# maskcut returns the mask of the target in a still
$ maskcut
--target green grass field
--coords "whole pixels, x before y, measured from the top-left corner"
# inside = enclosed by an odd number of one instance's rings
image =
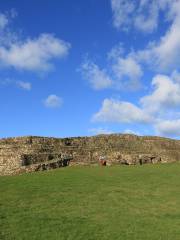
[[[150,165],[127,167],[129,166],[103,167],[71,167],[49,171],[9,177],[0,177],[0,239],[3,240],[44,240],[48,239],[69,240],[116,240],[120,239],[125,240],[180,240],[180,164],[159,164],[157,165]]]

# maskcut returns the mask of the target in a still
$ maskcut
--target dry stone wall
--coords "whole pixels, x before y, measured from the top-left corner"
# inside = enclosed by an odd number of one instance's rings
[[[86,165],[93,164],[97,164],[100,158],[102,157],[107,160],[107,165],[118,164],[124,164],[128,165],[137,164],[180,161],[180,141],[158,137],[143,137],[126,134],[113,134],[111,135],[100,135],[92,137],[61,138],[31,137],[22,137],[2,139],[0,141],[0,175],[10,175],[19,173],[52,169],[69,165],[73,165],[82,164]]]

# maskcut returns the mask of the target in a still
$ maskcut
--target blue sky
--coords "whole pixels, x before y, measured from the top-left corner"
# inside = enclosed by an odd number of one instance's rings
[[[179,63],[180,55],[180,1],[170,0],[149,1],[145,0],[132,1],[128,0],[79,0],[75,1],[55,0],[33,0],[29,1],[17,0],[5,0],[0,2],[0,107],[1,111],[0,126],[0,137],[31,135],[54,136],[59,137],[93,135],[103,133],[132,133],[140,135],[157,135],[171,137],[180,139],[180,67]]]

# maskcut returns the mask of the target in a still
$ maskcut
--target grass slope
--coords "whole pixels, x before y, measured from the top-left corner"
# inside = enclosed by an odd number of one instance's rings
[[[126,240],[180,240],[180,164],[161,164],[159,165],[152,165],[129,167],[125,166],[115,167],[70,167],[47,172],[42,172],[10,177],[0,177],[0,240],[39,240],[43,239],[74,240],[115,240],[119,239]]]

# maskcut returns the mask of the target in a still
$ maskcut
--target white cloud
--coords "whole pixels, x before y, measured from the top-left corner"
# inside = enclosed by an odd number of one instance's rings
[[[57,108],[61,107],[63,102],[62,98],[61,98],[54,94],[49,95],[46,99],[45,98],[44,104],[46,107],[51,108]]]
[[[141,0],[134,1],[128,0],[111,0],[112,10],[113,12],[114,26],[120,29],[128,29],[132,28],[140,30],[144,32],[152,32],[159,27],[159,19],[171,25],[163,36],[158,41],[150,42],[146,48],[134,53],[134,59],[135,59],[143,63],[147,62],[155,71],[160,71],[164,73],[168,73],[174,70],[174,68],[180,69],[179,65],[180,51],[180,0],[151,0],[153,1]],[[160,12],[163,12],[164,17],[159,18]]]
[[[152,81],[152,86],[154,87],[154,91],[149,95],[145,96],[140,100],[142,104],[144,109],[146,109],[150,112],[160,112],[164,110],[164,109],[175,108],[179,106],[180,106],[180,84],[176,82],[175,82],[169,77],[165,75],[158,75],[154,77]]]
[[[92,120],[96,122],[96,121],[101,122],[110,122],[129,123],[134,123],[132,122],[141,123],[148,123],[153,121],[152,117],[150,116],[144,111],[140,108],[133,104],[129,102],[125,102],[112,99],[105,99],[102,104],[102,106],[100,110],[93,116]]]
[[[171,75],[171,77],[164,75],[156,75],[152,80],[153,89],[151,93],[140,98],[139,103],[139,107],[129,102],[120,101],[113,99],[105,99],[102,104],[102,107],[98,113],[94,115],[94,119],[99,121],[124,122],[130,123],[131,122],[152,122],[155,116],[158,118],[160,118],[156,116],[162,116],[162,114],[168,111],[169,115],[174,112],[175,113],[179,109],[180,103],[180,83],[174,79]],[[177,72],[175,76],[179,76]]]
[[[5,14],[0,13],[0,63],[1,67],[12,67],[19,70],[38,71],[50,71],[53,67],[53,60],[56,58],[61,58],[65,57],[68,53],[71,46],[70,43],[64,41],[54,36],[53,34],[45,33],[40,34],[37,38],[29,38],[23,39],[18,33],[11,29],[11,25],[12,19],[18,14],[13,10],[12,10]]]
[[[168,71],[169,70],[173,70],[174,67],[179,67],[180,49],[180,15],[174,22],[167,33],[161,39],[159,43],[154,46],[151,50],[155,58],[156,56],[157,61],[155,62],[156,66],[158,66],[160,70]],[[179,12],[180,10],[180,5],[179,7]]]
[[[92,120],[95,122],[109,122],[113,123],[140,124],[146,124],[153,128],[159,135],[166,136],[180,136],[180,119],[179,121],[180,114],[179,110],[180,102],[180,91],[179,72],[174,72],[171,76],[161,75],[157,75],[152,79],[152,83],[153,89],[151,93],[140,98],[138,106],[130,102],[126,102],[113,99],[104,99],[101,107],[99,111],[93,115]],[[177,118],[179,120],[173,120]]]
[[[169,0],[158,0],[160,1],[154,0],[150,1],[144,0],[139,0],[135,1],[129,0],[111,0],[111,4],[113,13],[113,23],[116,28],[122,30],[128,30],[133,27],[143,32],[151,33],[152,32],[157,29],[158,25],[159,15],[160,11],[163,10],[169,6],[170,2]]]
[[[113,13],[113,22],[115,27],[117,28],[121,28],[126,29],[131,22],[130,16],[133,12],[135,8],[135,4],[131,1],[125,0],[111,0],[111,4]]]
[[[143,74],[141,67],[132,57],[129,56],[126,58],[119,57],[115,59],[115,63],[112,65],[112,69],[114,73],[116,78],[117,78],[119,83],[123,86],[124,84],[124,87],[135,90],[139,88],[140,86],[140,80]]]
[[[174,70],[171,75],[171,77],[173,80],[175,82],[180,84],[180,72],[179,72],[176,70]]]
[[[136,51],[130,55],[137,61],[143,63],[147,63],[150,67],[152,69],[156,72],[167,73],[169,73],[175,69],[180,69],[179,65],[180,51],[180,0],[171,0],[173,1],[165,0],[161,0],[155,3],[158,4],[159,11],[164,10],[163,12],[165,16],[164,18],[170,25],[164,35],[158,40],[153,41],[148,43],[147,47],[138,51]],[[142,26],[144,25],[139,24]]]
[[[151,33],[159,27],[159,20],[168,26],[167,30],[163,36],[158,40],[154,40],[153,42],[149,42],[145,48],[141,50],[133,50],[125,55],[125,52],[121,43],[113,48],[108,55],[108,74],[111,78],[113,83],[111,87],[116,88],[120,83],[127,90],[134,80],[135,86],[143,76],[143,68],[148,66],[150,70],[156,72],[151,83],[152,87],[151,91],[140,98],[138,104],[113,99],[105,98],[99,111],[93,115],[92,120],[96,122],[111,122],[131,124],[136,123],[147,124],[161,135],[168,136],[180,136],[180,122],[179,118],[180,112],[180,67],[179,63],[180,55],[180,0],[139,0],[135,1],[127,0],[111,0],[113,15],[114,26],[120,30],[129,30],[133,28],[147,33]]]
[[[127,28],[133,27],[142,31],[151,32],[157,28],[159,23],[159,16],[160,12],[163,12],[164,18],[161,16],[160,20],[169,24],[170,26],[165,34],[160,39],[153,42],[149,42],[144,49],[137,51],[132,51],[124,57],[124,51],[122,43],[114,47],[108,54],[108,58],[107,67],[101,70],[98,65],[94,64],[93,63],[89,69],[84,69],[84,77],[88,79],[95,89],[111,88],[131,90],[137,90],[141,86],[140,81],[143,75],[143,66],[147,63],[151,70],[154,70],[156,73],[169,74],[176,69],[180,70],[179,62],[180,56],[180,0],[151,0],[153,1],[145,0],[132,1],[130,0],[111,0],[111,2],[113,13],[114,25],[118,28]],[[97,77],[99,72],[102,77]]]
[[[93,89],[97,90],[108,89],[106,88],[118,89],[135,90],[139,89],[141,85],[140,81],[143,74],[141,67],[135,59],[130,56],[125,57],[121,57],[121,55],[123,51],[123,49],[119,45],[115,47],[108,53],[107,60],[108,60],[107,64],[109,66],[105,69],[101,69],[98,65],[94,63],[90,60],[87,60],[83,62],[80,68],[80,71],[82,75],[82,77],[88,81]]]
[[[32,86],[30,82],[18,81],[16,83],[18,87],[19,87],[25,90],[30,91],[32,87]]]
[[[139,132],[128,129],[126,129],[126,131],[125,129],[123,133],[125,134],[129,134],[140,135]]]
[[[1,48],[5,48],[9,49],[11,46],[11,45],[22,42],[21,32],[21,30],[17,30],[17,32],[13,26],[13,22],[14,18],[16,18],[18,14],[15,9],[12,9],[4,13],[1,13],[0,11],[0,46]]]
[[[12,78],[13,79],[9,78],[5,78],[5,79],[0,80],[0,85],[7,87],[17,87],[27,91],[30,91],[32,88],[32,84],[29,82],[17,80]]]
[[[116,45],[108,52],[107,57],[109,60],[115,60],[122,56],[123,55],[125,50],[124,51],[123,43],[120,42],[120,43]]]
[[[176,120],[169,120],[161,121],[155,126],[157,134],[164,136],[179,137],[180,135],[180,119]]]
[[[93,128],[88,130],[88,132],[94,135],[107,134],[112,134],[113,132],[105,128],[104,128],[98,127],[100,128]]]
[[[107,73],[106,70],[102,69],[100,69],[97,65],[90,61],[86,60],[81,66],[80,71],[81,72],[83,77],[88,80],[93,89],[97,90],[104,89],[111,87],[113,82]]]
[[[4,86],[8,86],[11,85],[13,81],[11,80],[13,79],[7,78],[3,78],[5,79],[0,79],[0,84]]]
[[[15,68],[18,69],[34,71],[45,71],[50,70],[53,66],[52,62],[50,61],[54,58],[61,58],[67,55],[70,47],[70,44],[59,39],[50,34],[42,34],[36,39],[28,39],[24,42],[17,42],[12,44],[9,48],[2,46],[0,46],[0,62],[5,66],[10,66]]]
[[[5,30],[3,29],[7,26],[9,21],[7,16],[4,14],[0,13],[0,31]]]
[[[136,28],[137,28],[142,31],[145,32],[151,32],[155,29],[153,28],[157,28],[157,22],[156,18],[153,18],[153,17],[146,20],[145,20],[143,15],[139,15],[141,16],[137,16],[135,20],[135,24]]]

